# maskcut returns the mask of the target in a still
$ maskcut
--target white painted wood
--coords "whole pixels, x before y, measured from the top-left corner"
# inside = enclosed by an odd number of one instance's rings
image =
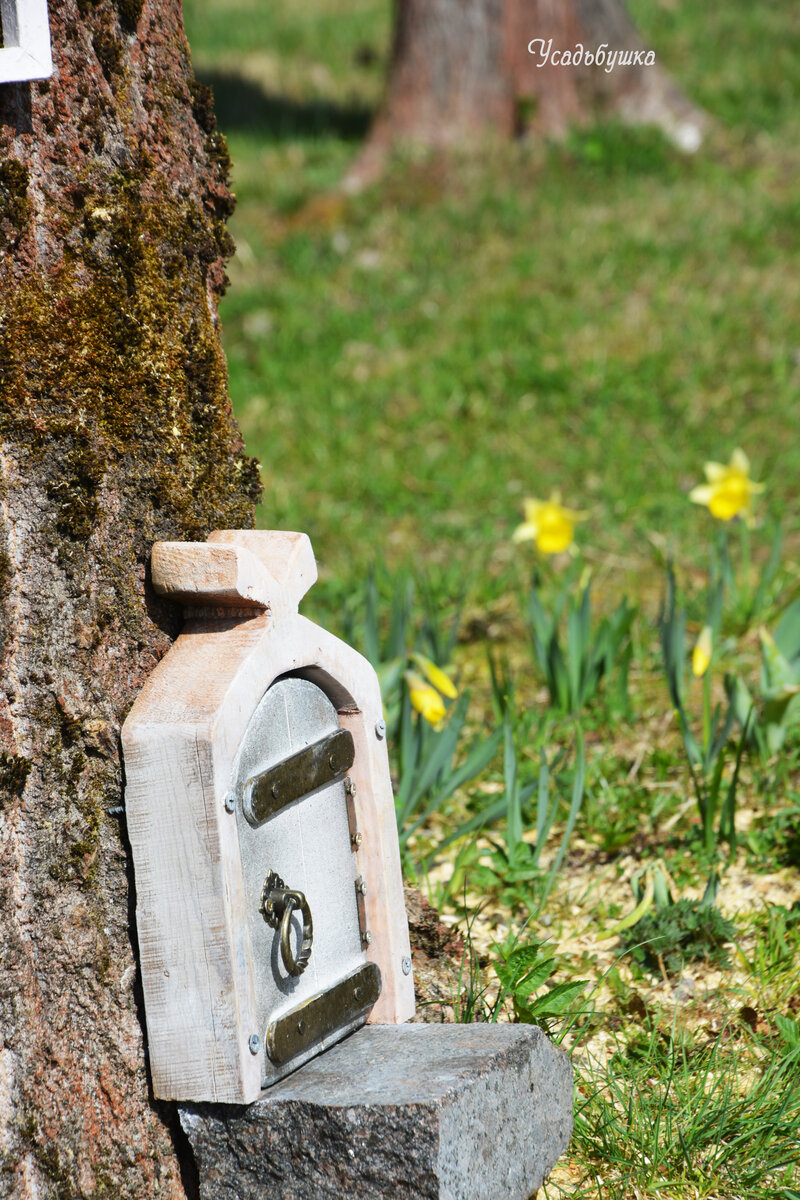
[[[3,45],[0,49],[0,83],[40,79],[51,77],[53,70],[47,4],[47,0],[0,0],[0,15],[2,19]]]
[[[236,820],[224,809],[239,747],[251,717],[271,682],[290,671],[301,671],[328,694],[355,743],[355,819],[363,840],[357,854],[358,869],[367,884],[366,913],[371,939],[366,955],[381,968],[383,987],[370,1021],[397,1024],[414,1014],[413,980],[402,973],[402,961],[410,952],[386,742],[374,733],[382,711],[377,675],[367,661],[339,640],[291,610],[317,574],[306,535],[222,533],[212,535],[212,546],[237,546],[253,553],[286,591],[269,609],[237,610],[230,617],[192,619],[148,680],[123,727],[128,822],[135,867],[141,963],[154,1090],[157,1097],[247,1103],[259,1095],[263,1049],[254,1057],[247,1047],[251,1033],[258,1032],[251,949],[244,913],[244,896]],[[176,596],[188,587],[171,567]],[[186,579],[197,581],[197,569],[189,566]]]
[[[280,585],[261,561],[243,546],[195,543],[156,542],[151,553],[152,582],[157,593],[185,603],[268,608],[280,592]]]
[[[213,545],[231,545],[243,548],[256,557],[281,586],[279,594],[280,605],[276,596],[272,606],[275,614],[296,612],[300,601],[317,579],[317,567],[310,539],[305,533],[282,531],[240,530],[232,531],[213,531],[207,540]]]
[[[196,726],[165,725],[145,732],[130,730],[125,742],[127,821],[136,870],[137,925],[154,1093],[161,1097],[246,1102],[255,1099],[260,1091],[260,1071],[247,1046],[248,1033],[254,1028],[255,999],[249,981],[249,953],[240,943],[234,914],[245,901],[238,896],[235,835],[213,795],[210,744]]]

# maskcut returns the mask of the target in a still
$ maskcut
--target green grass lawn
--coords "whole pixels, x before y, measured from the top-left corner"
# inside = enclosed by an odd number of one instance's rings
[[[764,485],[750,546],[730,528],[735,580],[725,582],[710,675],[685,685],[685,718],[698,742],[727,703],[724,675],[746,678],[765,722],[759,627],[775,631],[780,613],[797,595],[800,345],[800,17],[793,0],[704,6],[684,0],[636,0],[629,5],[647,44],[714,121],[707,143],[685,158],[652,130],[593,125],[554,145],[528,141],[446,157],[407,152],[391,162],[381,182],[357,197],[336,191],[380,101],[390,38],[390,5],[382,0],[186,0],[185,13],[197,73],[215,86],[218,118],[234,159],[236,253],[221,314],[234,408],[265,483],[258,525],[309,532],[321,574],[303,609],[365,648],[382,671],[405,826],[432,810],[405,842],[406,868],[471,938],[479,960],[453,1012],[543,1020],[571,1051],[577,1072],[576,1139],[548,1185],[547,1196],[752,1198],[800,1196],[800,994],[795,963],[800,944],[800,798],[797,729],[789,728],[780,751],[745,744],[734,781],[742,726],[731,724],[718,782],[720,806],[734,782],[734,846],[715,813],[710,844],[695,791],[713,788],[715,762],[690,764],[665,679],[657,624],[668,559],[674,561],[689,650],[714,605],[707,563],[721,526],[687,498],[708,459],[726,462],[740,445]],[[629,638],[613,645],[600,687],[575,710],[550,702],[547,664],[532,653],[526,614],[534,575],[547,613],[590,571],[598,613],[610,615],[626,593],[635,611]],[[636,959],[617,926],[651,888],[650,917],[681,898],[698,901],[715,875],[721,884],[715,909],[734,923],[721,968],[710,941],[680,942],[684,973]],[[445,735],[413,715],[402,670],[413,647],[452,668],[471,698],[451,716],[453,748],[433,785],[414,790]],[[511,538],[526,496],[545,497],[554,489],[587,517],[576,529],[577,559],[543,563]],[[553,971],[536,985],[543,1004],[526,1011],[524,983],[502,965],[527,918],[526,940],[548,939]],[[579,1008],[549,1014],[553,986],[588,979]],[[786,535],[779,565],[761,596],[753,595],[780,520]],[[575,726],[585,735],[585,785],[572,820],[568,816],[579,765]],[[544,752],[553,807],[536,848]],[[483,763],[479,745],[496,725],[506,746]],[[566,660],[587,662],[588,648],[571,649],[563,620],[558,642]],[[481,770],[449,785],[472,751]],[[401,613],[408,571],[418,579],[415,597]],[[438,856],[438,845],[459,828],[466,833]],[[488,839],[473,828],[489,813]]]
[[[388,5],[344,2],[307,5],[299,18],[290,4],[188,4],[187,19],[198,71],[216,82],[221,124],[230,141],[238,206],[231,228],[239,246],[223,316],[233,398],[251,451],[261,459],[265,489],[259,524],[308,529],[328,578],[374,559],[498,564],[524,494],[546,494],[553,486],[592,514],[584,539],[601,550],[625,551],[649,564],[649,534],[671,538],[688,558],[697,521],[684,496],[704,460],[745,444],[758,477],[770,478],[770,506],[791,506],[800,457],[795,428],[800,290],[796,266],[800,211],[796,191],[800,78],[797,22],[789,5],[768,5],[769,21],[742,2],[714,19],[685,6],[637,6],[664,43],[664,61],[692,65],[686,83],[719,119],[711,144],[696,158],[681,158],[653,132],[595,128],[556,148],[522,144],[496,150],[491,161],[400,161],[378,188],[347,202],[327,195],[355,154],[380,91],[388,33]]]

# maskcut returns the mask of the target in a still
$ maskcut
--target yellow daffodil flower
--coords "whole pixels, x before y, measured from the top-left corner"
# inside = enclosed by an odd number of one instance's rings
[[[544,501],[528,498],[523,501],[524,521],[513,533],[513,542],[533,540],[538,550],[543,554],[550,555],[561,553],[567,550],[573,542],[575,525],[579,521],[585,519],[586,514],[562,506],[559,491],[553,491],[548,500]]]
[[[412,705],[431,725],[438,725],[447,713],[444,698],[455,699],[458,695],[458,690],[447,674],[431,660],[416,651],[411,656],[412,661],[422,672],[421,676],[417,671],[407,671],[405,676],[409,689],[409,697]]]
[[[752,520],[752,497],[764,491],[764,485],[751,480],[749,460],[743,451],[738,448],[733,451],[729,465],[712,462],[703,464],[707,482],[697,486],[688,494],[692,502],[707,506],[716,519],[727,521],[740,514],[749,525]]]
[[[446,708],[443,697],[436,689],[415,672],[406,672],[406,679],[409,689],[409,698],[414,709],[419,712],[426,721],[433,725],[439,724],[446,714]]]
[[[457,698],[458,692],[454,684],[447,674],[431,660],[418,653],[410,655],[431,685],[446,698],[451,699]]]
[[[712,631],[710,626],[704,626],[693,649],[692,660],[692,669],[694,676],[699,677],[704,675],[710,664],[712,653]]]

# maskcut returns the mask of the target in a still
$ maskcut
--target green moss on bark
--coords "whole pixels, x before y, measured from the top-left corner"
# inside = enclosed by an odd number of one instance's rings
[[[214,107],[213,91],[211,87],[193,78],[190,84],[193,117],[204,134],[204,148],[210,160],[215,163],[227,187],[229,180],[232,164],[226,140],[218,130]],[[219,210],[219,216],[224,218],[231,215],[235,203],[232,195],[228,195]],[[226,257],[233,253],[232,243]]]
[[[26,230],[30,216],[30,201],[28,196],[29,170],[21,163],[11,157],[0,162],[0,249],[11,250]]]
[[[110,81],[113,75],[120,70],[123,52],[122,47],[119,40],[110,28],[103,28],[94,35],[92,42],[94,49],[106,79]]]
[[[203,211],[193,197],[167,194],[145,156],[137,164],[98,183],[88,179],[77,194],[78,218],[63,267],[49,278],[33,275],[0,302],[0,434],[14,445],[26,476],[41,483],[48,501],[47,537],[63,573],[79,592],[82,580],[97,570],[105,583],[90,606],[88,642],[97,645],[117,629],[145,644],[152,636],[151,618],[143,599],[138,564],[147,563],[152,542],[163,537],[202,541],[213,527],[249,526],[260,487],[257,465],[245,455],[237,437],[227,397],[226,367],[208,298],[209,273],[229,249],[227,231],[217,217]],[[43,727],[57,731],[49,756],[52,786],[76,816],[53,846],[50,875],[60,883],[74,882],[91,889],[95,881],[108,797],[85,784],[82,722],[49,702],[39,716]],[[48,616],[37,636],[47,639]]]
[[[48,1196],[106,1195],[135,1200],[179,1179],[174,1151],[159,1114],[148,1108],[144,1068],[120,1055],[120,1022],[131,1045],[132,1015],[126,850],[119,817],[123,800],[118,730],[132,699],[182,623],[180,609],[155,595],[149,584],[149,555],[155,539],[203,540],[213,527],[250,527],[260,488],[256,464],[245,455],[230,408],[215,309],[232,245],[224,223],[233,203],[227,185],[228,151],[216,128],[209,98],[193,87],[178,4],[130,0],[82,0],[49,8],[60,66],[49,86],[0,91],[0,234],[13,249],[0,259],[0,439],[4,444],[3,513],[9,528],[0,523],[0,604],[6,617],[1,654],[10,667],[0,699],[0,782],[17,805],[25,843],[23,883],[39,914],[36,956],[27,953],[27,931],[2,920],[5,958],[24,984],[16,997],[0,996],[0,1019],[13,1008],[19,1111],[46,1115],[36,1128],[15,1122],[12,1169],[27,1157],[42,1172]],[[51,996],[70,997],[59,1009],[61,1054],[53,1057],[40,1015]],[[134,1135],[144,1149],[132,1162],[129,1147]]]
[[[202,537],[217,523],[222,491],[227,492],[224,508],[246,526],[259,488],[256,465],[232,445],[233,425],[228,402],[225,364],[206,294],[208,269],[230,249],[224,225],[202,212],[194,200],[163,195],[145,199],[135,174],[119,174],[108,187],[84,197],[80,239],[71,246],[69,260],[52,279],[35,277],[17,287],[4,305],[0,327],[0,375],[5,389],[0,405],[0,429],[26,448],[54,503],[55,535],[84,540],[98,527],[103,481],[109,470],[124,477],[133,505],[141,504],[146,534],[161,516],[176,523],[186,537]],[[36,396],[37,420],[30,421],[30,396]],[[82,266],[92,270],[88,284]]]
[[[13,445],[26,476],[40,482],[48,501],[47,539],[64,575],[79,592],[82,580],[97,570],[105,583],[90,606],[88,642],[97,645],[118,629],[146,644],[152,636],[151,617],[143,600],[138,564],[146,563],[152,543],[159,536],[203,540],[214,526],[249,526],[260,485],[256,463],[246,457],[237,437],[228,401],[226,369],[208,296],[209,272],[229,250],[227,231],[217,217],[204,212],[193,197],[168,194],[145,156],[134,165],[101,181],[86,180],[76,196],[78,218],[63,266],[51,276],[32,275],[0,301],[0,433]],[[77,815],[54,845],[49,874],[61,883],[72,881],[91,888],[95,879],[108,797],[85,784],[82,722],[48,702],[40,715],[42,727],[54,729],[50,784]],[[23,172],[5,172],[20,195],[28,178]],[[19,763],[7,761],[15,783]],[[47,639],[48,616],[37,636]]]
[[[32,765],[28,758],[3,751],[0,755],[0,810],[22,794]]]
[[[116,0],[116,7],[119,14],[120,20],[123,30],[127,33],[135,33],[142,12],[143,4],[142,0]]]

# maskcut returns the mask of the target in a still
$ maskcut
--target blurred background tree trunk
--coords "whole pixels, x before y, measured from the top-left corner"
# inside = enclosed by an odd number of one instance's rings
[[[232,208],[225,143],[217,133],[207,91],[193,82],[179,0],[50,0],[55,75],[49,80],[0,88],[0,786],[0,1195],[51,1200],[84,1197],[182,1197],[195,1188],[171,1106],[154,1104],[149,1093],[136,959],[133,887],[124,820],[119,727],[137,691],[177,632],[180,614],[153,595],[148,583],[149,549],[157,538],[202,539],[212,527],[250,527],[259,486],[256,465],[246,458],[230,408],[216,310],[231,245],[224,223]]]
[[[594,117],[616,115],[625,121],[655,124],[686,151],[698,148],[706,122],[703,113],[685,97],[657,62],[647,66],[635,61],[608,68],[607,54],[614,51],[648,52],[620,0],[396,0],[393,48],[386,98],[364,151],[351,172],[352,183],[368,182],[378,171],[388,148],[398,143],[439,148],[455,145],[472,145],[487,133],[506,138],[525,133],[561,136],[569,126]],[[544,52],[549,47],[552,55],[570,51],[570,59],[579,43],[584,49],[581,63],[555,64]],[[603,65],[585,62],[586,52],[593,54],[605,43]],[[536,38],[534,54],[527,49]]]

